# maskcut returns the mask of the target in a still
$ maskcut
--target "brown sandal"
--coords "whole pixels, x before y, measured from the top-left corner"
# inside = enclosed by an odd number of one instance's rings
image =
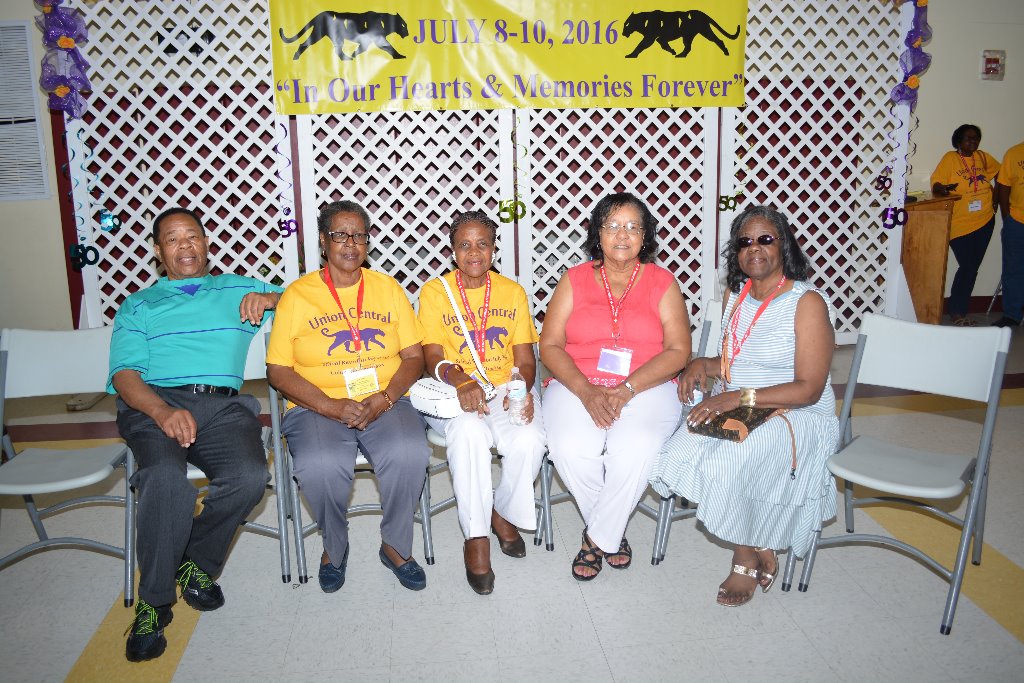
[[[762,593],[767,593],[773,585],[779,570],[778,554],[772,549],[766,547],[762,548],[754,547],[754,550],[757,555],[759,564],[759,574],[758,583],[762,589]],[[774,567],[770,572],[766,570],[759,554],[763,552],[770,552],[774,560]]]

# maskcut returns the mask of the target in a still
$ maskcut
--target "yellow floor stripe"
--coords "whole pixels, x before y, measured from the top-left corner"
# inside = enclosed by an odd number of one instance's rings
[[[175,604],[173,622],[163,631],[168,644],[163,655],[147,662],[133,663],[127,661],[124,654],[127,635],[125,631],[134,618],[134,608],[124,608],[121,593],[70,671],[66,680],[75,683],[86,683],[115,681],[131,683],[135,682],[160,683],[171,681],[201,615],[182,601]],[[136,573],[136,591],[138,580]]]
[[[962,595],[967,597],[1019,640],[1024,642],[1024,612],[1019,607],[1024,604],[1024,570],[986,542],[983,547],[982,562],[978,567],[968,562],[962,587]],[[948,567],[952,566],[960,537],[960,530],[952,525],[928,515],[895,508],[872,507],[865,510],[894,537],[919,548]],[[946,593],[936,593],[935,598],[936,626],[940,621]],[[952,627],[956,630],[956,618]]]

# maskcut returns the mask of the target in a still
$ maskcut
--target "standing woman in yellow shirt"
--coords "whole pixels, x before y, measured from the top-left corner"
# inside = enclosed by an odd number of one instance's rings
[[[954,150],[944,154],[931,177],[933,193],[940,196],[956,193],[962,196],[954,203],[950,236],[950,246],[958,264],[951,288],[948,308],[953,324],[960,326],[975,326],[974,322],[967,318],[969,302],[980,266],[993,232],[994,222],[994,208],[993,181],[999,169],[999,160],[978,149],[982,136],[980,128],[972,123],[957,127],[952,136]]]

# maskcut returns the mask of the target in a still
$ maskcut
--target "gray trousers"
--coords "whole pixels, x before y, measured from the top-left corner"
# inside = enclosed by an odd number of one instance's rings
[[[420,415],[404,397],[361,431],[301,407],[291,408],[283,418],[282,428],[292,458],[293,472],[323,534],[324,547],[333,565],[340,567],[348,546],[348,529],[347,510],[350,501],[357,453],[360,449],[374,468],[379,487],[383,516],[380,526],[382,540],[406,559],[412,555],[414,514],[425,479],[430,450],[425,437],[425,426]]]
[[[188,410],[197,422],[197,441],[186,449],[167,436],[151,418],[118,400],[118,429],[135,456],[138,468],[131,481],[138,494],[137,521],[137,554],[140,573],[139,597],[153,606],[172,604],[176,598],[175,574],[184,557],[189,558],[208,574],[216,576],[222,568],[230,544],[238,527],[263,497],[269,478],[264,447],[261,438],[260,407],[257,399],[247,395],[232,397],[192,393],[157,387],[151,387],[170,405]],[[192,462],[208,476],[210,483],[200,516],[194,516],[198,490],[186,477],[186,462]]]

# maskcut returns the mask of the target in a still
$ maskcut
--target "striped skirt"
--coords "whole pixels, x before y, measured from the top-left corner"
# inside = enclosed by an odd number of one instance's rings
[[[801,558],[809,549],[813,532],[821,529],[821,522],[834,518],[836,511],[836,490],[834,480],[825,463],[834,452],[838,441],[838,419],[815,411],[811,408],[787,412],[796,437],[796,471],[792,477],[793,443],[785,422],[777,416],[751,432],[744,442],[740,443],[693,434],[688,431],[685,421],[665,445],[652,471],[651,486],[662,496],[676,494],[698,504],[696,516],[713,535],[730,543],[783,550],[790,547]]]

